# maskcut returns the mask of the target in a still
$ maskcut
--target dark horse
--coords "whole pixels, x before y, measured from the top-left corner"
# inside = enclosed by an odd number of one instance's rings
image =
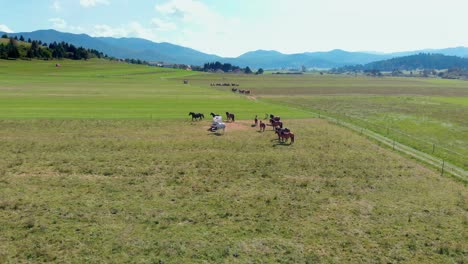
[[[270,119],[272,119],[276,121],[280,121],[282,119],[278,116],[274,116],[273,114],[270,114]]]
[[[197,113],[191,112],[190,111],[189,116],[192,116],[192,121],[197,120],[202,120],[204,117],[205,116],[201,113]]]
[[[216,114],[212,112],[209,114],[213,117],[217,116],[221,116],[218,114]]]
[[[230,119],[233,123],[235,120],[235,115],[232,113],[226,112],[226,116],[228,122]]]
[[[271,120],[270,118],[270,123],[274,130],[276,127],[283,128],[283,123],[281,121],[277,121],[272,118]]]
[[[282,143],[285,142],[283,143],[287,142],[288,139],[290,139],[290,144],[294,143],[295,140],[294,135],[289,129],[285,128],[284,129],[280,128],[276,128],[275,131],[275,132],[278,136],[278,140]]]
[[[266,124],[261,121],[260,122],[260,132],[264,132],[266,127]]]

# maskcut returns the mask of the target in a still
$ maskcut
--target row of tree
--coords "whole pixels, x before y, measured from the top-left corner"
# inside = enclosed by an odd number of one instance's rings
[[[205,63],[202,69],[200,70],[207,72],[215,72],[220,71],[228,73],[229,72],[242,72],[246,74],[251,74],[254,72],[247,66],[246,68],[242,68],[238,66],[233,65],[229,63],[222,63],[218,61],[215,62]],[[264,70],[261,68],[254,74],[263,74]]]
[[[20,37],[10,38],[5,34],[1,39],[8,39],[8,43],[0,43],[0,59],[42,59],[46,60],[53,59],[68,59],[79,60],[83,59],[86,60],[92,58],[108,58],[108,56],[103,53],[93,49],[86,49],[82,47],[77,47],[72,44],[64,42],[53,42],[48,45],[39,41],[28,39],[28,44],[25,43],[23,36]]]

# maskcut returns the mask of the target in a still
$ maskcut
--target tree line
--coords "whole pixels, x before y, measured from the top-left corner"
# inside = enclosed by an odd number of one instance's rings
[[[200,70],[207,72],[212,72],[221,71],[226,73],[231,72],[242,72],[246,74],[251,74],[254,72],[247,66],[246,68],[242,68],[238,66],[233,65],[229,63],[222,63],[218,61],[214,62],[205,63],[202,69]],[[254,74],[263,74],[264,70],[261,68]]]
[[[108,58],[108,56],[103,53],[93,49],[86,49],[82,47],[76,47],[75,45],[64,42],[55,42],[48,44],[40,41],[28,39],[26,42],[23,36],[17,37],[8,37],[5,33],[1,39],[8,39],[8,43],[0,43],[0,59],[41,59],[45,60],[54,59],[59,59],[86,60],[92,58]],[[25,44],[27,41],[28,45]]]

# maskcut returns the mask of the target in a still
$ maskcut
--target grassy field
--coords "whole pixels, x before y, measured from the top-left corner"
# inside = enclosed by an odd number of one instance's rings
[[[292,100],[291,93],[275,91],[268,95],[277,86],[295,84],[290,80],[267,76],[210,75],[93,60],[89,62],[62,61],[63,67],[55,68],[55,62],[0,62],[0,221],[0,263],[50,262],[65,263],[90,262],[187,263],[467,263],[466,239],[468,194],[465,183],[446,177],[346,129],[329,123],[306,112],[282,106],[286,104],[296,106],[316,97],[298,92]],[[253,116],[274,113],[282,116],[297,136],[294,144],[279,144],[271,130],[261,133],[251,126]],[[224,136],[207,132],[210,121],[191,122],[186,114],[190,111],[235,112],[240,120],[229,124]],[[255,91],[251,98],[209,87],[210,82],[230,80]],[[444,94],[439,103],[451,102],[453,95]],[[463,92],[465,88],[457,84],[450,93]],[[257,82],[265,95],[254,89]],[[181,83],[184,78],[190,79],[189,86]]]
[[[414,78],[374,78],[360,76],[356,77],[335,75],[309,75],[287,76],[268,75],[262,76],[238,76],[226,75],[218,78],[234,82],[241,82],[243,89],[251,89],[255,97],[268,102],[286,105],[341,119],[375,131],[410,146],[422,151],[449,161],[467,170],[468,162],[468,81],[453,80]],[[195,82],[202,86],[207,86],[212,79],[208,76],[192,76]]]
[[[327,263],[386,262],[443,263],[468,261],[465,241],[467,193],[464,185],[449,178],[440,177],[436,173],[380,147],[353,133],[320,120],[289,121],[296,131],[297,142],[291,146],[278,145],[272,132],[259,133],[246,122],[229,127],[224,136],[215,136],[206,132],[207,122],[132,120],[9,120],[1,122],[0,170],[0,187],[2,194],[0,205],[0,262],[32,261],[77,262],[128,262],[153,263],[161,260],[166,263],[211,262]]]
[[[307,117],[304,113],[275,105],[252,101],[247,98],[203,87],[184,85],[182,81],[174,78],[184,78],[195,73],[185,71],[108,62],[103,60],[94,60],[89,63],[70,61],[61,62],[62,67],[55,67],[55,62],[45,61],[26,62],[22,61],[0,61],[0,118],[6,119],[17,118],[27,118],[31,119],[44,118],[73,118],[98,119],[121,118],[140,119],[160,118],[171,119],[186,119],[191,111],[205,113],[207,116],[210,112],[223,113],[227,111],[236,113],[238,118],[247,119],[253,119],[256,114],[263,114],[267,112],[280,112],[289,117]]]

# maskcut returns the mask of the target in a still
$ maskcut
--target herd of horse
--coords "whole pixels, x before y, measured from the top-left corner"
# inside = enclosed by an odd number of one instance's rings
[[[235,83],[212,83],[209,85],[214,86],[239,86],[239,84]]]
[[[250,90],[245,90],[234,88],[232,88],[231,91],[235,93],[238,92],[241,94],[249,94],[251,93]]]
[[[273,130],[278,137],[278,141],[281,143],[285,143],[289,140],[291,144],[295,142],[295,135],[287,128],[283,128],[283,123],[280,117],[272,114],[269,117],[269,124],[273,129]],[[212,132],[225,131],[226,124],[222,122],[222,118],[221,115],[212,112],[209,114],[213,117],[213,121],[208,131]],[[255,116],[254,122],[253,126],[257,127],[258,124],[261,132],[265,132],[267,124],[263,122],[258,120],[258,116]],[[190,112],[188,115],[192,117],[192,121],[200,121],[204,119],[204,114],[200,113]],[[235,122],[235,114],[228,112],[226,112],[226,118],[228,122]],[[268,115],[265,116],[268,117]]]

